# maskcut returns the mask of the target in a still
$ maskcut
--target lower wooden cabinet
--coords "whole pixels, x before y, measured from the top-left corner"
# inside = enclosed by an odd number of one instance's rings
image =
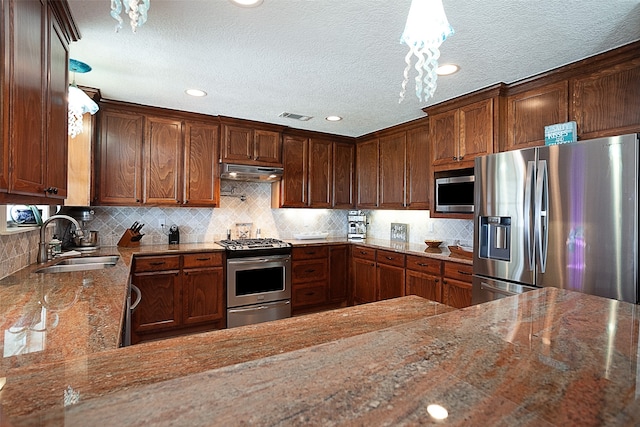
[[[312,245],[303,247],[295,247],[292,251],[292,310],[294,315],[343,306],[347,304],[348,264],[348,245]]]
[[[354,293],[353,299],[355,304],[366,303],[403,296],[405,291],[405,254],[391,251],[371,249],[363,246],[354,246],[352,253],[353,283]]]
[[[469,307],[472,303],[472,266],[467,264],[444,261],[443,284],[443,298],[442,302],[447,305],[459,308]]]
[[[134,258],[132,282],[141,292],[141,301],[132,314],[132,344],[145,341],[214,329],[220,329],[226,326],[226,314],[224,302],[224,283],[223,254],[213,252],[181,255],[144,256]]]

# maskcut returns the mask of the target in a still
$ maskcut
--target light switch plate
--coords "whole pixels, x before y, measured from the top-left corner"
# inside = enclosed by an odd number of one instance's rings
[[[391,227],[390,240],[392,241],[396,241],[409,242],[409,225],[400,223],[391,223]]]

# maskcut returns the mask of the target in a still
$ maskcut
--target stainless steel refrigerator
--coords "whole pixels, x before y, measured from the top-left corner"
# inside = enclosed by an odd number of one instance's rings
[[[475,304],[541,287],[558,287],[638,304],[639,229],[638,224],[639,134],[621,136],[500,153],[477,158],[475,162],[474,253],[473,303]]]

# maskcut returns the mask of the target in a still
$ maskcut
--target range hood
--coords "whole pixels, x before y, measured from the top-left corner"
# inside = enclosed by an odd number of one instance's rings
[[[254,166],[223,163],[221,166],[220,178],[222,179],[242,181],[261,182],[272,182],[281,180],[283,173],[283,168],[276,167]]]

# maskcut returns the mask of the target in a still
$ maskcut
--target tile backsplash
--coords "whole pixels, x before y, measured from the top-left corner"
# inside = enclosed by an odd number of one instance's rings
[[[168,242],[168,228],[174,224],[179,226],[181,243],[210,242],[226,238],[226,230],[230,228],[235,239],[235,223],[252,223],[252,238],[257,228],[261,229],[261,237],[273,237],[283,239],[293,239],[295,234],[309,232],[326,232],[331,237],[346,237],[348,210],[314,209],[271,209],[271,185],[263,183],[223,181],[221,191],[224,195],[231,193],[235,196],[221,196],[221,206],[217,208],[127,207],[95,207],[94,220],[87,225],[89,229],[98,231],[101,246],[115,246],[124,232],[136,221],[144,223],[142,245],[163,244]],[[392,223],[408,224],[409,242],[422,243],[426,238],[443,240],[445,245],[458,241],[471,246],[473,237],[473,221],[466,220],[430,218],[429,211],[371,210],[366,212],[370,224],[367,231],[368,237],[389,240]],[[38,230],[18,234],[0,236],[0,279],[36,261],[39,236]],[[164,229],[159,226],[161,221],[167,225]],[[243,202],[239,195],[247,196]]]

